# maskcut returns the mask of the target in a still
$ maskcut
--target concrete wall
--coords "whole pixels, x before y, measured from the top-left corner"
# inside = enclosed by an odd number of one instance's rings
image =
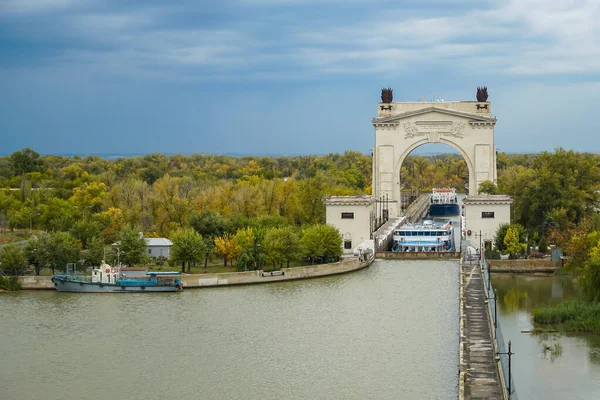
[[[201,287],[210,287],[228,285],[258,284],[320,277],[346,273],[359,270],[370,265],[372,261],[364,262],[360,263],[358,259],[351,259],[335,263],[310,266],[280,269],[285,274],[282,276],[261,276],[260,271],[254,271],[230,273],[202,274],[186,275],[182,277],[183,284],[185,288]]]
[[[558,267],[552,266],[552,260],[487,260],[491,272],[496,273],[504,272],[509,273],[554,273]]]
[[[17,278],[23,290],[34,289],[54,289],[54,285],[51,280],[51,276],[22,276]]]
[[[169,258],[170,252],[170,246],[147,246],[146,251],[147,255],[153,257],[157,257],[161,256],[167,258]]]
[[[469,204],[465,200],[465,220],[466,232],[471,231],[471,235],[467,237],[471,246],[478,249],[480,245],[479,232],[482,236],[481,239],[482,245],[487,241],[493,241],[499,226],[506,223],[510,223],[510,204]],[[482,218],[482,212],[494,212],[494,218]]]
[[[330,205],[326,203],[326,222],[336,227],[340,232],[343,242],[342,247],[345,241],[351,241],[351,245],[349,249],[343,248],[343,254],[352,254],[354,248],[365,241],[370,239],[370,213],[375,210],[374,204],[350,204],[340,205],[336,204]],[[350,219],[341,217],[342,213],[354,213],[354,218]]]
[[[358,259],[348,259],[343,261],[335,263],[282,269],[285,275],[279,276],[261,276],[261,271],[236,272],[228,273],[202,274],[182,275],[182,282],[185,288],[204,287],[231,285],[256,284],[312,278],[341,274],[356,271],[367,267],[372,263],[373,259],[361,263]],[[51,276],[24,276],[18,278],[23,290],[40,289],[54,289],[54,285],[51,281]]]

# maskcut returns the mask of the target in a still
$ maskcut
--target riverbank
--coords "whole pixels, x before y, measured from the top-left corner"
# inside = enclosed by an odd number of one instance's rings
[[[555,273],[558,267],[552,265],[552,260],[538,260],[534,259],[522,260],[491,260],[487,260],[490,272],[494,273],[533,274],[551,274]]]
[[[541,307],[535,309],[533,313],[533,319],[536,324],[547,325],[553,327],[560,326],[571,332],[589,332],[600,336],[600,303],[583,301],[584,300],[570,300],[553,306]]]
[[[223,273],[199,274],[182,275],[181,280],[185,288],[196,288],[239,285],[260,284],[322,277],[348,273],[360,270],[369,266],[373,262],[374,258],[364,261],[357,259],[349,259],[334,263],[288,268],[282,268],[280,275],[273,275],[259,270],[255,271]],[[51,280],[51,276],[23,276],[17,278],[23,290],[43,290],[54,289],[54,285]]]

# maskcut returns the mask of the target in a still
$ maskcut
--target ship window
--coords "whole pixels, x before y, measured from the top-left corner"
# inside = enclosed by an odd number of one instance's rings
[[[481,218],[494,218],[494,212],[482,212]]]
[[[431,232],[427,231],[425,233],[424,231],[424,236],[431,236]]]
[[[352,242],[347,240],[345,241],[344,242],[344,249],[352,249]]]
[[[354,213],[352,212],[342,212],[341,214],[341,218],[344,219],[354,219]]]

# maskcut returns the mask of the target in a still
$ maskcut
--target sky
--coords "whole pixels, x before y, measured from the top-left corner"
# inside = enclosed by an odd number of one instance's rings
[[[372,123],[383,86],[394,88],[394,101],[443,100],[475,100],[476,87],[487,85],[493,113],[498,119],[495,132],[497,150],[513,153],[551,151],[557,147],[600,153],[598,106],[600,81],[600,0],[407,0],[389,1],[357,0],[213,0],[188,1],[130,0],[0,0],[0,154],[6,155],[28,146],[42,154],[93,154],[198,153],[269,155],[322,154],[352,150],[368,153],[375,141]]]

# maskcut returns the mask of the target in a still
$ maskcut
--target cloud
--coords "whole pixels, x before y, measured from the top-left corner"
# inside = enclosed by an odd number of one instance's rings
[[[424,67],[448,70],[485,68],[488,74],[523,75],[568,75],[600,73],[600,25],[595,23],[600,17],[599,1],[552,1],[533,0],[491,1],[480,3],[453,1],[458,11],[450,13],[441,5],[445,2],[414,2],[387,10],[357,2],[352,7],[365,7],[360,19],[335,12],[338,0],[321,1],[323,16],[313,20],[307,12],[317,7],[313,0],[288,0],[276,6],[272,0],[233,0],[219,8],[202,9],[191,3],[185,5],[141,6],[134,8],[118,8],[118,3],[102,9],[81,6],[82,2],[73,0],[8,0],[8,9],[15,13],[64,10],[54,35],[63,39],[52,59],[52,67],[88,66],[88,73],[161,80],[250,79],[287,75],[292,79],[311,79],[318,75],[347,74],[364,75],[376,73],[399,74]],[[296,7],[293,13],[279,12],[285,6]],[[71,39],[78,45],[64,45]],[[241,12],[234,5],[247,7]],[[101,63],[102,69],[92,65]]]
[[[7,13],[25,14],[34,13],[38,13],[57,10],[64,10],[70,8],[82,6],[90,2],[85,0],[0,0],[0,14]]]

